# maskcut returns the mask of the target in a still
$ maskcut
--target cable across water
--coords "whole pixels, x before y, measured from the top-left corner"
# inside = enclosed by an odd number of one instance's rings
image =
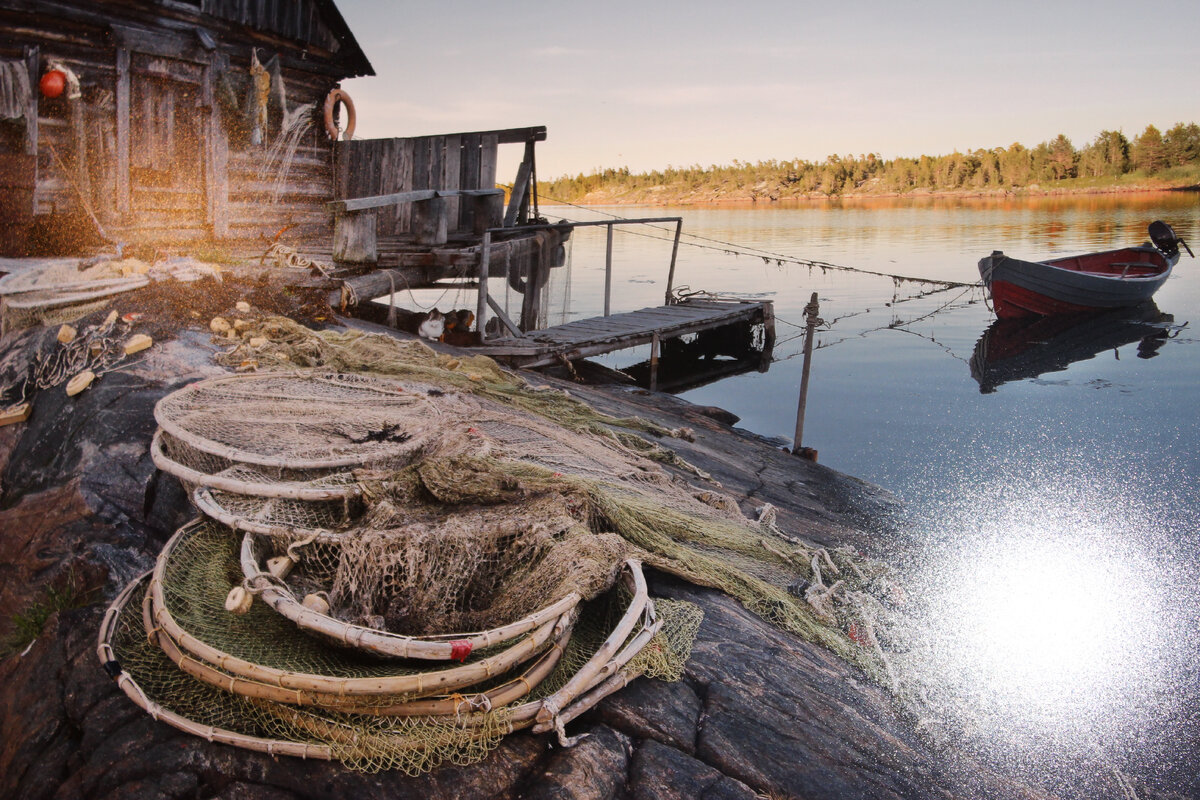
[[[752,247],[691,233],[683,232],[682,236],[697,241],[685,241],[681,239],[680,243],[693,247],[727,253],[733,255],[742,255],[761,258],[768,264],[772,261],[781,266],[786,263],[826,270],[836,270],[888,278],[900,282],[931,284],[949,288],[968,288],[980,286],[979,282],[970,283],[912,276],[883,272],[794,256],[765,249]],[[559,204],[620,220],[626,219],[619,215],[553,198],[547,198]],[[630,230],[621,230],[626,234],[667,241],[666,238]],[[646,226],[665,232],[671,232],[654,225]]]

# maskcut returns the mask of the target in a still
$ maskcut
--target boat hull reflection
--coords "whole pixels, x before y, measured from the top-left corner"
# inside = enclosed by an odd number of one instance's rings
[[[1152,300],[1135,306],[1099,313],[1005,319],[998,319],[980,336],[970,362],[971,375],[979,383],[981,393],[992,393],[1003,383],[1037,377],[1045,373],[1065,370],[1070,364],[1090,359],[1101,353],[1139,340],[1138,358],[1152,358],[1168,337],[1174,316],[1160,311]]]

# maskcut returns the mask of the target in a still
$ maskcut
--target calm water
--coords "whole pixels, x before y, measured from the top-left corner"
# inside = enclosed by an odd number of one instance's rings
[[[927,649],[909,665],[952,730],[967,731],[995,759],[1024,767],[1075,796],[1127,796],[1127,784],[1198,793],[1196,763],[1200,601],[1194,577],[1200,551],[1200,317],[1200,262],[1184,257],[1155,299],[1167,322],[1150,329],[1110,324],[1091,329],[1037,333],[1029,359],[1058,361],[1061,369],[1000,383],[985,394],[968,366],[977,343],[994,321],[980,289],[957,289],[920,297],[923,286],[842,271],[813,269],[724,251],[750,249],[900,275],[975,283],[978,259],[995,249],[1035,258],[1140,244],[1150,221],[1163,218],[1197,249],[1200,244],[1200,194],[1165,193],[1066,199],[873,201],[718,209],[615,208],[599,210],[627,217],[682,215],[685,232],[706,237],[680,249],[677,283],[721,294],[774,299],[778,339],[770,371],[729,378],[682,395],[693,402],[726,407],[754,432],[791,439],[800,380],[803,307],[816,291],[823,321],[812,369],[804,438],[824,464],[897,492],[908,508],[903,541],[881,541],[880,550],[903,564]],[[662,303],[670,244],[618,231],[615,238],[614,312]],[[580,229],[572,242],[569,318],[599,314],[603,289],[604,233]],[[1068,365],[1053,345],[1064,337],[1100,352]],[[543,214],[576,220],[600,217],[599,212],[548,206]],[[644,359],[647,351],[608,356],[616,368]],[[1086,781],[1072,772],[1090,762]]]

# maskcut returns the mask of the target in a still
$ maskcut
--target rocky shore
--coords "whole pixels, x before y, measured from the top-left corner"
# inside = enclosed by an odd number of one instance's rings
[[[764,181],[751,185],[707,185],[696,188],[689,188],[661,185],[635,188],[600,188],[572,201],[581,205],[615,205],[692,206],[827,202],[831,201],[868,202],[875,200],[894,200],[999,199],[1124,194],[1170,191],[1200,191],[1200,186],[1148,181],[1144,183],[1086,187],[1043,187],[1037,184],[1009,189],[973,189],[935,190],[921,189],[900,193],[866,185],[860,190],[831,195],[819,192],[799,193],[782,186]]]
[[[0,602],[5,626],[39,606],[48,613],[39,635],[25,648],[0,661],[0,796],[15,798],[238,798],[249,800],[304,798],[639,798],[1029,798],[1054,796],[978,763],[950,746],[936,748],[916,732],[887,691],[825,649],[778,630],[719,592],[652,573],[652,592],[697,603],[706,614],[683,680],[672,684],[641,678],[570,725],[571,735],[588,734],[575,747],[561,748],[552,736],[512,734],[480,764],[443,767],[416,779],[395,773],[362,774],[332,763],[252,753],[187,735],[156,721],[132,704],[103,671],[95,653],[97,629],[108,601],[132,578],[149,568],[168,536],[194,513],[177,481],[156,471],[149,455],[155,401],[195,379],[221,373],[208,330],[180,329],[129,368],[106,374],[83,394],[68,398],[60,386],[36,393],[30,421],[0,428]],[[585,387],[530,375],[530,381],[555,383],[604,412],[645,417],[670,428],[689,427],[695,436],[661,443],[710,475],[749,512],[771,502],[778,510],[781,525],[815,542],[878,553],[895,507],[892,497],[875,487],[783,452],[777,445],[716,420],[710,410],[639,390]],[[56,333],[43,328],[10,333],[0,340],[0,371],[21,372]]]

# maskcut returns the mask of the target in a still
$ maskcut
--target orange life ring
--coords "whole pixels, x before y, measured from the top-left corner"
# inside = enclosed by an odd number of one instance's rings
[[[346,92],[338,88],[334,88],[330,91],[325,100],[324,107],[324,121],[325,129],[330,138],[336,140],[338,136],[338,128],[334,121],[334,111],[339,100],[346,106],[346,127],[342,137],[344,141],[352,138],[356,123],[356,114],[353,102]]]

